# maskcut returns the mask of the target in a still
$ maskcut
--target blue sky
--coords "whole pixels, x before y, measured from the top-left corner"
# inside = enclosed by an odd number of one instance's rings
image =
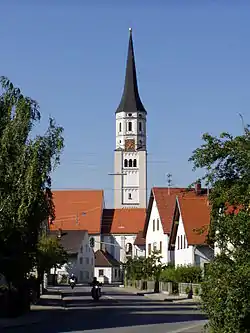
[[[201,133],[208,132],[216,135],[225,130],[238,134],[243,130],[238,111],[244,115],[246,122],[250,122],[250,1],[181,0],[163,1],[71,0],[36,1],[26,0],[0,0],[1,51],[0,56],[0,75],[8,76],[14,84],[20,86],[24,93],[36,99],[40,104],[42,115],[39,131],[45,131],[48,116],[53,116],[60,125],[64,127],[65,147],[60,166],[54,174],[53,188],[104,188],[108,207],[113,205],[113,178],[107,174],[113,171],[113,153],[115,146],[115,111],[122,95],[128,39],[128,28],[133,27],[133,33],[140,94],[148,113],[148,153],[149,165],[148,188],[166,185],[166,173],[173,173],[173,186],[187,186],[201,173],[194,174],[188,159],[194,149],[201,145]]]

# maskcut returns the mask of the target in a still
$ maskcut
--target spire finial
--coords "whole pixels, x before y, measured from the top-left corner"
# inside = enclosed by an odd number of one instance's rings
[[[134,55],[133,42],[132,33],[132,29],[130,26],[129,31],[129,40],[127,60],[124,89],[123,90],[123,94],[119,105],[115,113],[122,112],[142,112],[147,113],[141,101],[138,90],[136,72],[135,59]]]

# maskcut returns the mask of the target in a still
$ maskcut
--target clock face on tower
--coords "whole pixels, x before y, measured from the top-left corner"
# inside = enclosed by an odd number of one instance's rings
[[[126,139],[125,142],[125,150],[128,151],[134,151],[135,149],[135,140],[133,139]]]

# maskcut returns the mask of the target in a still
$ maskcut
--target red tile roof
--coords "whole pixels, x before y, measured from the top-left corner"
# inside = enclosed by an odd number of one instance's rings
[[[136,234],[143,229],[145,220],[146,213],[146,209],[134,208],[124,208],[122,209],[104,209],[103,213],[102,224],[102,234]]]
[[[89,234],[98,234],[100,233],[103,208],[104,200],[104,195],[103,190],[63,190],[59,191],[53,191],[53,195],[55,207],[55,212],[56,218],[54,222],[49,226],[51,230],[58,230],[59,227],[63,230],[87,230]]]
[[[189,245],[201,245],[206,243],[210,222],[210,207],[206,196],[198,196],[194,195],[184,196],[178,195],[176,202],[175,215],[173,219],[169,245],[174,244],[176,238],[178,226],[175,221],[180,212],[182,219],[187,240]]]
[[[113,267],[118,266],[118,267],[122,264],[114,258],[111,254],[106,251],[102,250],[99,250],[95,252],[95,267]]]

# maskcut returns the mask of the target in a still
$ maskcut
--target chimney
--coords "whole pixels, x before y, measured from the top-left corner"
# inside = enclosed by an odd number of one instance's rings
[[[195,189],[196,195],[200,195],[201,193],[201,182],[199,179],[195,184]]]

